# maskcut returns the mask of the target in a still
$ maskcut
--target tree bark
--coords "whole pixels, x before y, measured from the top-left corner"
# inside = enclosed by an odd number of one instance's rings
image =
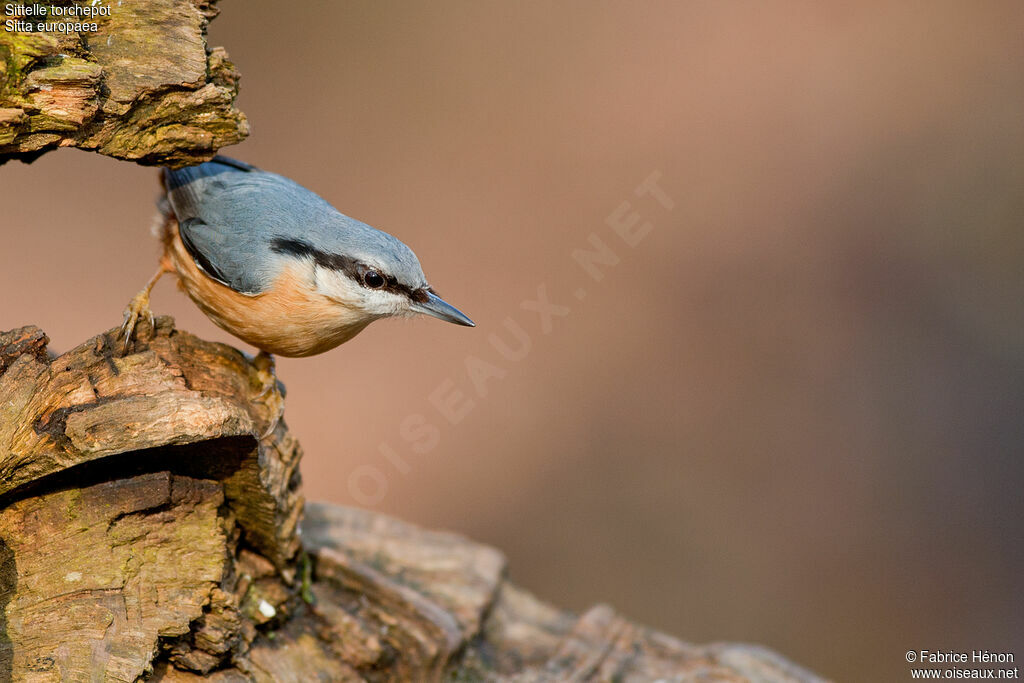
[[[282,386],[240,351],[178,331],[167,317],[141,322],[138,341],[122,356],[115,328],[58,357],[47,350],[47,337],[34,326],[0,334],[0,681],[173,681],[441,680],[536,681],[818,681],[816,676],[759,647],[730,644],[695,646],[635,624],[605,606],[596,606],[579,617],[544,603],[504,580],[505,560],[500,552],[447,532],[427,531],[378,514],[331,505],[303,504],[298,467],[301,451],[282,418]]]
[[[222,48],[207,49],[206,26],[217,13],[214,0],[103,0],[98,6],[109,8],[109,15],[92,19],[52,16],[47,22],[96,22],[97,30],[78,33],[13,31],[3,29],[8,16],[0,17],[0,164],[12,159],[29,161],[54,148],[71,146],[145,164],[179,167],[211,159],[218,148],[239,142],[249,134],[245,116],[234,107],[239,75]],[[71,4],[67,2],[25,3],[42,6]]]
[[[0,334],[0,681],[306,681],[310,680],[675,681],[818,681],[817,677],[762,648],[729,644],[694,646],[635,624],[605,605],[578,616],[541,602],[505,580],[503,554],[450,533],[428,531],[370,512],[323,504],[303,505],[298,467],[302,451],[282,420],[283,391],[274,378],[239,351],[177,331],[169,317],[139,324],[139,340],[123,355],[115,328],[61,355],[52,354],[43,332],[33,326]],[[97,17],[98,30],[72,34],[0,30],[0,161],[31,160],[54,148],[72,146],[127,160],[175,167],[198,163],[248,135],[247,119],[234,106],[239,77],[223,49],[206,47],[206,26],[216,13],[214,0],[109,0],[110,16]]]

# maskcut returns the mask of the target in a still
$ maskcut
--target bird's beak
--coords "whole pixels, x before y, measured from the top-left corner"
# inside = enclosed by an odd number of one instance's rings
[[[427,293],[428,299],[425,303],[415,302],[411,304],[410,309],[415,312],[424,314],[449,322],[464,326],[475,327],[475,323],[464,314],[435,294],[428,291]]]

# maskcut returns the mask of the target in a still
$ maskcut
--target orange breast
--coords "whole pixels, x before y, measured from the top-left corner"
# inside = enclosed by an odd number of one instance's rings
[[[372,321],[354,310],[319,294],[312,288],[312,266],[298,263],[286,267],[268,291],[252,296],[239,293],[212,279],[199,269],[181,241],[176,220],[169,220],[164,229],[165,256],[171,263],[179,276],[181,287],[206,315],[220,327],[246,342],[268,353],[291,357],[308,356],[324,352],[352,338]]]

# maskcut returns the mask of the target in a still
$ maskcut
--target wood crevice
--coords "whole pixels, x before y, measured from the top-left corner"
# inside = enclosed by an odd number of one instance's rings
[[[281,392],[260,396],[266,376],[240,351],[177,331],[169,318],[160,318],[124,356],[113,353],[119,330],[112,329],[59,356],[48,353],[45,333],[31,327],[0,334],[0,680],[216,681],[357,680],[612,681],[697,680],[805,682],[822,680],[762,648],[738,644],[692,645],[635,624],[605,605],[578,616],[540,601],[507,581],[503,553],[452,533],[426,530],[368,511],[303,501],[299,468],[302,451],[283,419],[261,439],[280,411]]]

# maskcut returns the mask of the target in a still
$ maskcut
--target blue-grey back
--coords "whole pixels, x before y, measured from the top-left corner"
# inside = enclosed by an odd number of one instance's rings
[[[168,201],[178,220],[182,240],[199,265],[211,276],[239,292],[254,294],[266,291],[290,258],[273,249],[274,240],[300,241],[323,253],[344,255],[393,274],[405,284],[416,287],[426,284],[418,261],[412,251],[396,238],[342,214],[313,192],[286,178],[225,157],[217,157],[211,161],[192,167],[165,171],[164,179]]]

